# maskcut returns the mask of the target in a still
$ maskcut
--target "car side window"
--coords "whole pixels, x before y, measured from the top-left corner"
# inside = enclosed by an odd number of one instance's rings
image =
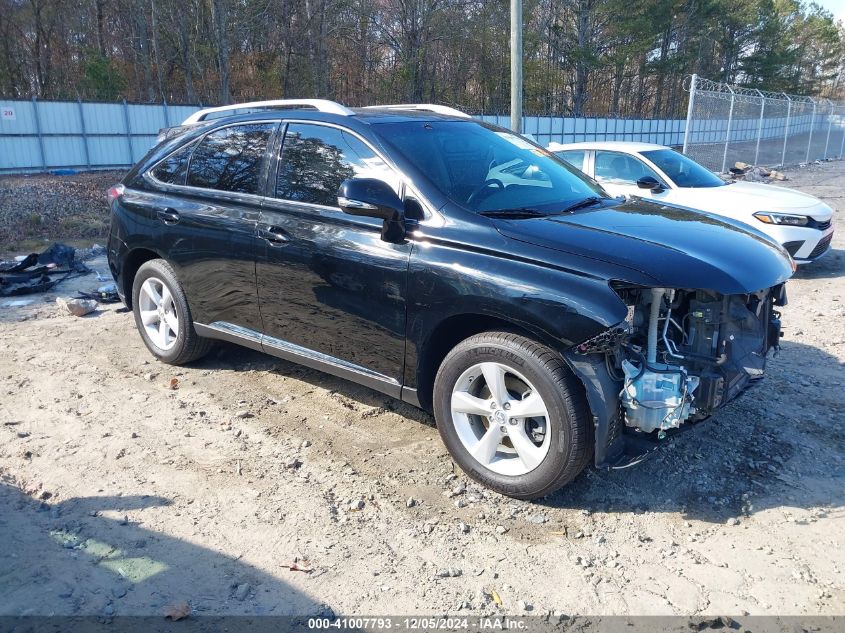
[[[655,172],[639,160],[626,154],[610,151],[596,151],[595,158],[595,179],[599,182],[618,184],[635,185],[637,180],[645,176],[650,176],[660,181],[660,179]]]
[[[565,151],[554,152],[557,156],[565,161],[572,166],[579,170],[583,171],[586,151],[582,150],[567,150]]]
[[[333,127],[311,124],[291,123],[286,130],[275,190],[275,197],[283,199],[333,207],[337,207],[337,192],[343,180],[355,177],[385,180],[398,194],[399,190],[399,177],[373,150],[352,134]]]
[[[184,185],[189,161],[192,153],[198,142],[193,142],[176,151],[160,162],[151,170],[152,176],[162,183],[178,185]]]
[[[207,134],[196,148],[190,161],[187,178],[187,185],[195,187],[224,191],[253,194],[260,194],[260,182],[266,166],[267,147],[275,127],[274,123],[251,123],[226,127]]]

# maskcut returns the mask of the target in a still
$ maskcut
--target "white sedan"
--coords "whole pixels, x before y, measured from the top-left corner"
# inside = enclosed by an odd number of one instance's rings
[[[612,195],[638,196],[729,217],[746,223],[770,236],[782,245],[799,264],[807,263],[821,257],[829,250],[833,235],[831,207],[814,197],[792,189],[752,182],[727,182],[689,158],[665,146],[631,142],[589,142],[568,144],[550,143],[548,150],[595,179]]]

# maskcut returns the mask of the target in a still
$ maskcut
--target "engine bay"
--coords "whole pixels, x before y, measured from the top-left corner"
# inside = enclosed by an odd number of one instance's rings
[[[575,351],[579,354],[604,354],[608,374],[620,386],[619,399],[625,426],[641,432],[662,435],[668,430],[680,427],[684,422],[702,420],[737,396],[753,382],[763,376],[768,351],[778,348],[781,334],[780,313],[774,308],[786,304],[784,286],[780,285],[760,292],[738,295],[724,295],[704,290],[684,290],[665,288],[620,288],[616,291],[628,307],[628,315],[623,323],[578,346]]]

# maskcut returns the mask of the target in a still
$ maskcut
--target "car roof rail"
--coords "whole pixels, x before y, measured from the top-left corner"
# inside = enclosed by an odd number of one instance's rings
[[[378,109],[401,110],[409,110],[428,111],[440,114],[465,118],[472,118],[469,114],[448,106],[436,104],[390,104],[386,105],[381,105],[367,106],[363,109]]]
[[[202,122],[211,114],[240,110],[256,110],[298,108],[304,107],[311,108],[321,112],[345,116],[353,116],[354,112],[341,104],[330,100],[320,99],[282,99],[241,103],[203,109],[196,112],[183,121],[182,125],[188,125]]]

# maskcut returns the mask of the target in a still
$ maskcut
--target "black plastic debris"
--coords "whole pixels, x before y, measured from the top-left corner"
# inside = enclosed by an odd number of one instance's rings
[[[77,298],[84,299],[95,300],[100,303],[106,304],[119,303],[121,300],[116,290],[112,291],[106,291],[96,290],[98,291],[86,292],[78,291]]]
[[[17,296],[48,291],[64,280],[90,272],[87,266],[75,259],[75,248],[63,244],[54,242],[50,247],[40,254],[30,254],[20,261],[0,261],[0,296]]]

